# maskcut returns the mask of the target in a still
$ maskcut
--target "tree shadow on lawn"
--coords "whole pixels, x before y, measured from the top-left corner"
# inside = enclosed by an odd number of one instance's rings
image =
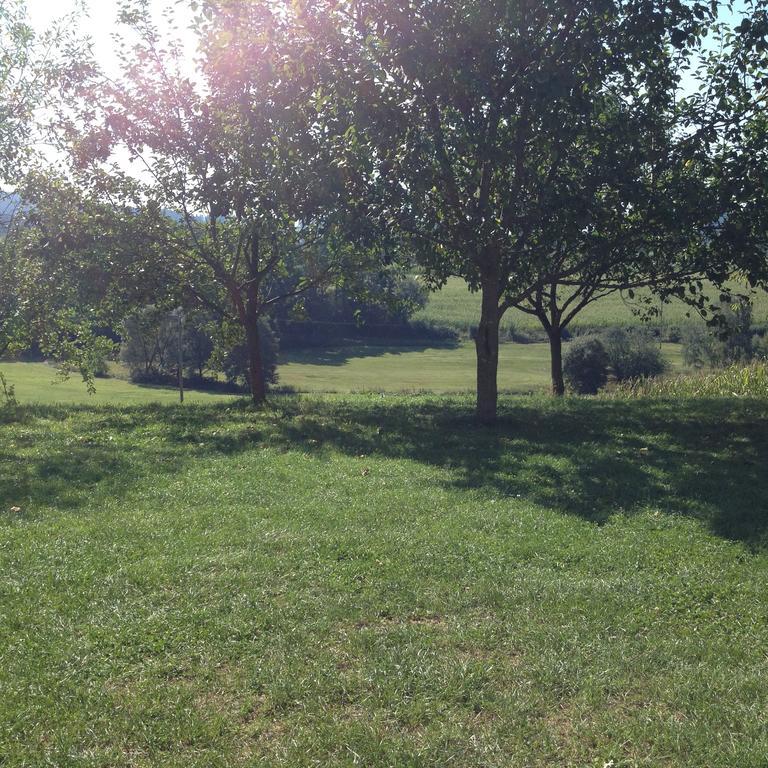
[[[352,455],[364,453],[417,460],[447,470],[450,487],[486,490],[492,496],[518,497],[602,524],[616,513],[631,514],[651,507],[665,513],[688,515],[705,521],[715,534],[759,548],[768,547],[768,403],[726,400],[664,402],[651,400],[611,401],[572,399],[560,403],[539,399],[518,398],[504,404],[498,426],[492,430],[478,429],[469,408],[437,402],[411,407],[386,406],[345,409],[328,402],[326,415],[319,412],[280,422],[288,443],[311,440],[315,451],[330,446]]]
[[[74,508],[84,504],[94,490],[123,494],[143,476],[174,474],[192,460],[213,455],[234,455],[267,445],[283,451],[299,450],[320,455],[329,451],[414,460],[443,470],[438,480],[453,488],[483,490],[494,497],[517,497],[601,524],[617,513],[631,514],[648,508],[702,519],[715,534],[761,549],[768,547],[768,402],[743,400],[621,401],[570,399],[563,401],[522,397],[503,401],[498,427],[489,430],[476,427],[468,398],[321,398],[275,398],[267,412],[255,412],[241,402],[180,408],[157,405],[126,408],[66,408],[66,415],[78,410],[83,415],[71,421],[73,432],[30,455],[15,451],[5,440],[0,451],[0,510],[23,498],[28,502]],[[35,430],[35,414],[25,410],[30,427],[14,439],[17,445],[46,438]],[[55,419],[55,408],[37,408],[42,416]]]
[[[375,344],[353,343],[330,347],[307,347],[299,349],[290,349],[280,352],[279,359],[279,364],[303,364],[329,366],[342,366],[352,359],[361,358],[380,357],[387,354],[398,355],[424,352],[428,350],[451,350],[456,349],[460,346],[458,341],[437,341],[433,342],[415,342],[411,344]]]

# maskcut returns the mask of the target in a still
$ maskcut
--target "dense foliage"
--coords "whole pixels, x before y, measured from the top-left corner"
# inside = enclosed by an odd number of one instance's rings
[[[594,394],[607,382],[609,361],[604,345],[598,337],[590,336],[578,338],[571,342],[564,356],[563,367],[565,378],[570,387],[578,394]]]
[[[627,330],[622,328],[612,328],[603,333],[601,338],[606,354],[607,362],[612,374],[616,381],[624,381],[630,379],[654,377],[663,373],[667,367],[661,351],[660,342],[644,329]]]

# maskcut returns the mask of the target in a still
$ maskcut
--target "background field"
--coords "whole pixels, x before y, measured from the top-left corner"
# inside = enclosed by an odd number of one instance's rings
[[[473,343],[465,341],[453,347],[392,347],[359,345],[328,350],[311,349],[283,354],[278,370],[279,384],[299,392],[358,392],[373,391],[396,392],[431,391],[439,393],[471,391],[475,384],[475,353]],[[178,402],[178,393],[175,389],[133,385],[124,378],[97,379],[95,395],[89,394],[79,376],[74,375],[65,381],[59,381],[54,366],[38,363],[0,363],[0,370],[15,387],[18,401],[28,403],[170,403]],[[542,392],[549,388],[549,352],[546,344],[508,344],[501,345],[499,385],[501,390],[513,393]],[[682,368],[680,345],[664,344],[662,349],[674,372]],[[235,396],[186,390],[186,402],[210,402],[222,398],[231,399]],[[125,377],[125,371],[116,366],[112,369],[118,376]]]
[[[470,391],[475,387],[475,350],[473,342],[465,341],[452,348],[374,347],[350,347],[323,353],[313,350],[285,354],[278,369],[281,383],[300,391],[352,392],[357,391],[433,391],[439,393]],[[507,343],[500,346],[499,389],[514,393],[545,391],[550,387],[548,345],[540,343],[523,344]],[[664,355],[670,363],[672,371],[680,370],[683,366],[680,344],[662,344]]]
[[[118,367],[114,367],[119,376],[95,380],[96,392],[91,396],[79,375],[75,373],[63,380],[58,375],[55,366],[44,363],[11,363],[0,361],[0,371],[4,373],[9,383],[15,387],[17,400],[26,403],[118,404],[165,403],[176,403],[179,399],[178,391],[172,388],[143,386],[134,384],[122,377],[125,373]],[[186,391],[185,402],[213,402],[222,398],[233,399],[233,395],[223,395],[204,392]]]
[[[427,306],[413,318],[455,328],[463,333],[469,328],[477,325],[480,309],[480,299],[477,293],[470,293],[464,281],[458,278],[451,278],[443,289],[431,294]],[[636,304],[618,294],[613,294],[588,307],[574,319],[572,327],[576,329],[582,327],[602,327],[612,325],[636,325],[643,321],[631,310]],[[528,330],[540,330],[540,324],[536,318],[514,309],[507,312],[502,321],[502,329],[508,332],[511,327]],[[685,315],[689,310],[683,302],[676,300],[664,306],[661,318],[654,320],[654,324],[673,325],[691,321]],[[768,293],[760,291],[754,294],[753,322],[768,323]],[[735,282],[734,290],[744,290]]]
[[[276,399],[265,413],[237,405],[24,408],[0,417],[0,757],[3,768],[38,766],[106,768],[203,768],[345,766],[588,768],[723,768],[764,766],[768,747],[768,554],[768,472],[768,408],[765,401],[613,401],[537,398],[503,399],[500,425],[492,433],[473,426],[471,397],[309,396]]]

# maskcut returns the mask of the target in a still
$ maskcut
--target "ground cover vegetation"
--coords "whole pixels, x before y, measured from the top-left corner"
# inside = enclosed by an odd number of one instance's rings
[[[475,430],[472,398],[360,396],[318,399],[277,398],[260,414],[244,404],[120,407],[23,407],[2,416],[0,649],[0,749],[5,765],[179,766],[288,765],[527,765],[706,766],[759,765],[765,753],[767,586],[765,457],[768,413],[763,399],[503,399],[495,431]]]
[[[214,0],[174,4],[160,22],[144,0],[120,3],[117,74],[103,73],[72,19],[36,34],[20,0],[0,0],[0,389],[0,766],[111,766],[592,766],[609,768],[762,766],[768,753],[768,472],[768,382],[765,323],[768,14],[764,0],[732,5],[683,0],[318,0],[293,2]],[[508,311],[531,343],[499,344]],[[671,326],[690,308],[709,324]],[[177,24],[188,25],[197,45],[191,57]],[[172,382],[197,385],[180,405]],[[247,397],[210,390],[225,378]],[[563,397],[564,371],[582,397]],[[275,371],[284,390],[265,395]],[[55,147],[55,159],[36,150],[42,140]],[[626,301],[638,312],[615,322]],[[465,394],[411,394],[424,388]]]

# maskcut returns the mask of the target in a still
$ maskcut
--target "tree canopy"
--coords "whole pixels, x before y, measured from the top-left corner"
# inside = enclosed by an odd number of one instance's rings
[[[165,267],[186,301],[216,312],[227,326],[243,336],[249,353],[251,390],[255,402],[265,399],[259,342],[259,318],[269,313],[275,305],[334,278],[344,269],[353,269],[362,252],[344,239],[345,223],[337,169],[331,162],[327,137],[317,131],[317,106],[314,99],[316,74],[301,48],[289,15],[270,3],[209,3],[197,18],[199,51],[193,75],[189,75],[181,44],[155,27],[143,3],[125,5],[121,18],[127,29],[120,55],[124,73],[118,80],[99,78],[84,82],[76,115],[63,123],[73,155],[80,166],[91,167],[108,160],[117,147],[127,151],[143,187],[139,207],[162,211],[175,225],[167,228],[166,245],[172,255]]]
[[[694,64],[716,19],[717,5],[654,0],[511,2],[450,2],[368,0],[312,5],[312,26],[337,65],[333,70],[331,122],[348,120],[346,164],[355,166],[354,187],[381,226],[398,232],[406,239],[430,282],[437,285],[456,274],[482,293],[481,314],[477,335],[477,412],[481,422],[493,422],[496,410],[499,321],[505,311],[543,288],[561,253],[579,252],[595,264],[596,225],[607,227],[598,235],[625,238],[637,205],[636,184],[650,191],[671,165],[677,182],[686,183],[685,164],[706,157],[721,138],[718,127],[729,103],[678,98],[684,72]],[[678,214],[671,205],[655,208],[656,217],[672,218]],[[640,263],[623,259],[618,268],[640,273]],[[681,194],[679,198],[692,208],[698,201]],[[654,232],[654,221],[646,220],[647,230]],[[620,252],[638,254],[636,246]]]

